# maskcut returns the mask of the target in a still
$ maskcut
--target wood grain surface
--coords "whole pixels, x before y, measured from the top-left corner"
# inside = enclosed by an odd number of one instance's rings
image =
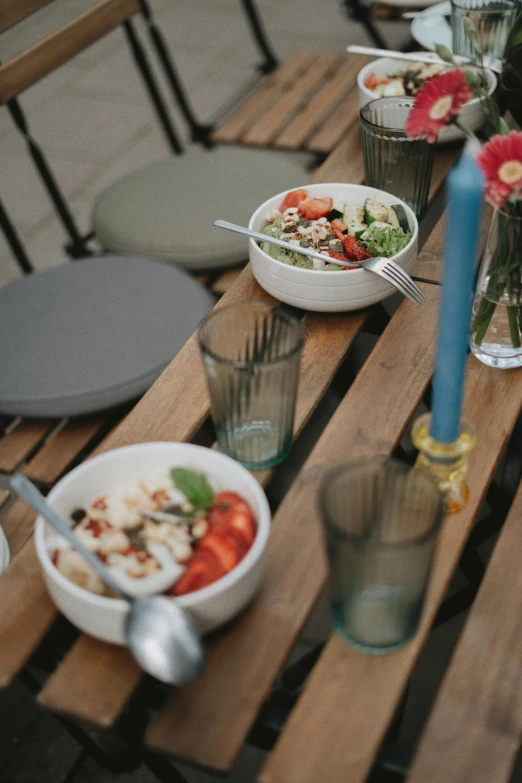
[[[522,372],[503,373],[482,365],[473,357],[469,359],[464,414],[478,429],[478,444],[471,457],[469,479],[471,494],[469,503],[463,511],[447,519],[441,533],[420,627],[413,641],[402,650],[385,656],[369,656],[355,650],[333,635],[310,677],[306,688],[260,777],[261,783],[314,783],[322,778],[332,783],[362,783],[366,780],[416,661],[426,640],[439,605],[446,591],[504,447],[522,406]],[[350,742],[338,742],[332,747],[331,737],[350,736]]]

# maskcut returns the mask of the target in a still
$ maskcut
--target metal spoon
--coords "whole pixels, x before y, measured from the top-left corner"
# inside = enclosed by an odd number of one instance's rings
[[[357,54],[409,61],[420,62],[431,64],[442,64],[449,65],[434,52],[408,53],[357,45],[349,45],[346,52]],[[502,63],[499,59],[486,56],[483,59],[484,66],[492,71],[500,74],[502,71]],[[460,65],[474,65],[470,59],[462,56],[453,55],[455,64]]]
[[[128,648],[143,670],[165,683],[174,684],[183,684],[193,681],[199,674],[205,661],[201,641],[188,614],[173,600],[162,596],[135,598],[127,594],[121,587],[114,575],[104,566],[96,555],[88,550],[78,539],[72,530],[49,504],[30,480],[18,473],[8,477],[9,485],[15,493],[23,498],[36,511],[87,560],[111,589],[129,603],[130,609],[125,620],[125,635]]]

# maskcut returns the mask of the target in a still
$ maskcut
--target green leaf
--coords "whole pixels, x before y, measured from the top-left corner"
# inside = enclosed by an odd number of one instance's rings
[[[446,62],[450,63],[454,63],[453,54],[449,48],[441,44],[436,43],[435,48],[436,52],[440,58]]]
[[[472,41],[477,39],[478,32],[475,24],[473,20],[469,17],[465,17],[463,21],[463,25],[464,31],[467,37]]]
[[[195,510],[207,510],[211,508],[214,503],[214,492],[205,475],[191,470],[179,467],[171,469],[171,477],[177,489],[184,494]]]
[[[503,118],[499,116],[498,121],[498,129],[500,134],[502,135],[506,135],[510,132],[510,128],[509,127]]]

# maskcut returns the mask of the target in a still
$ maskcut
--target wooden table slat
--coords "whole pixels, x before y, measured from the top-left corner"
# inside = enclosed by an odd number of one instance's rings
[[[106,417],[97,416],[71,420],[52,438],[42,447],[28,464],[24,472],[32,479],[49,485],[54,483],[72,461],[89,443],[100,431],[105,426]]]
[[[33,451],[46,435],[57,423],[56,421],[31,419],[22,421],[0,441],[0,470],[10,472],[14,471],[21,462]]]
[[[245,267],[242,267],[236,267],[223,272],[212,285],[211,287],[214,292],[221,295],[227,292],[235,282]]]
[[[392,655],[374,657],[366,655],[343,643],[338,635],[333,635],[310,677],[304,692],[296,706],[280,739],[266,765],[260,779],[264,783],[314,783],[321,778],[333,783],[362,783],[366,780],[412,670],[429,633],[439,605],[446,591],[504,447],[522,406],[521,371],[503,373],[482,365],[472,356],[469,360],[464,415],[478,428],[479,438],[477,446],[471,457],[469,480],[471,494],[469,504],[462,512],[447,519],[441,533],[420,627],[412,643]],[[350,742],[336,743],[332,753],[331,737],[350,736]]]
[[[522,738],[522,572],[520,565],[522,554],[522,488],[521,484],[505,522],[478,593],[445,675],[423,735],[408,778],[408,783],[493,783],[509,783]],[[520,371],[517,379],[520,386]]]
[[[363,56],[347,57],[337,71],[327,83],[298,113],[282,132],[273,141],[274,146],[292,149],[297,149],[305,145],[306,140],[321,128],[326,122],[328,126],[330,115],[342,99],[347,97],[349,91],[357,92],[356,78],[359,71],[370,59]],[[354,122],[357,116],[355,112]]]
[[[213,132],[213,139],[218,142],[235,142],[240,141],[243,135],[265,111],[269,109],[284,92],[307,68],[316,56],[306,51],[299,51],[290,56],[287,60],[265,79],[259,87],[242,103],[240,107]]]
[[[336,71],[342,61],[341,56],[335,52],[330,52],[319,55],[310,66],[279,99],[273,106],[263,113],[259,120],[243,135],[243,143],[261,146],[269,144],[272,140],[292,119],[296,111],[306,104],[309,99],[326,79]]]
[[[3,601],[3,607],[0,613],[0,688],[8,686],[29,657],[50,626],[56,615],[56,610],[46,591],[40,566],[34,548],[34,543],[31,538],[12,560],[8,568],[0,577],[0,591]],[[35,514],[29,512],[32,520]]]

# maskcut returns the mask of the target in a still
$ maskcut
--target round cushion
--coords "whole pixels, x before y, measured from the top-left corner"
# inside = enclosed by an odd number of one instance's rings
[[[0,346],[0,414],[45,417],[56,417],[90,413],[133,399],[148,388],[196,329],[200,321],[213,306],[214,300],[207,290],[183,271],[162,263],[144,259],[109,255],[84,259],[15,281],[0,289],[0,311],[2,315],[2,338]]]
[[[108,188],[98,199],[94,207],[93,224],[95,233],[104,247],[110,251],[159,257],[194,270],[226,267],[248,260],[248,241],[245,237],[213,226],[213,221],[220,218],[246,226],[251,215],[261,203],[278,192],[300,186],[307,180],[302,157],[279,152],[231,147],[220,147],[210,150],[191,148],[182,155],[157,162],[124,177]]]

